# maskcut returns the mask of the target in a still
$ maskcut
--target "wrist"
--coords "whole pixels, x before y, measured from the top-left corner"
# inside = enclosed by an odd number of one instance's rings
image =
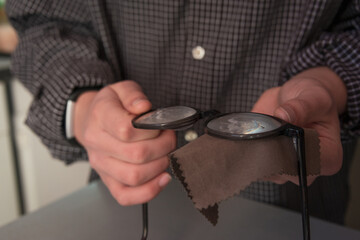
[[[81,99],[89,99],[84,97],[90,95],[89,93],[96,94],[96,90],[100,88],[96,87],[90,87],[88,88],[83,88],[74,90],[74,92],[70,95],[66,105],[65,118],[64,124],[65,134],[66,139],[72,144],[75,145],[79,145],[75,138],[76,138],[76,129],[79,128],[77,123],[80,115],[79,112],[87,112],[82,109],[87,106],[83,100],[79,101]]]
[[[92,102],[98,92],[99,91],[88,91],[81,94],[78,98],[75,105],[73,121],[73,129],[74,137],[80,144],[82,141],[81,135],[82,131],[82,127],[86,121],[86,117]]]

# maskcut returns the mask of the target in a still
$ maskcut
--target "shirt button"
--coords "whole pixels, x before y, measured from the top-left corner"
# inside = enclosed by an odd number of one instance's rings
[[[188,130],[185,134],[185,135],[184,137],[187,142],[190,142],[198,138],[198,134],[194,131],[192,130]]]
[[[204,48],[200,46],[196,46],[196,47],[192,49],[192,55],[194,59],[199,60],[203,59],[205,55],[205,50]]]

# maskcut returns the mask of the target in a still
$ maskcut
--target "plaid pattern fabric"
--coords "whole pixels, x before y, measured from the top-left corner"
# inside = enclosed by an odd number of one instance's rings
[[[124,79],[136,80],[141,85],[155,107],[170,105],[188,105],[202,110],[215,109],[223,112],[240,111],[249,111],[260,95],[267,89],[281,84],[297,73],[315,66],[329,66],[344,80],[348,90],[348,110],[346,115],[342,116],[343,138],[360,134],[360,40],[359,1],[321,0],[283,0],[192,0],[188,1],[172,0],[133,1],[111,0],[7,0],[7,14],[20,36],[20,43],[13,56],[12,71],[35,96],[26,123],[38,134],[54,156],[69,163],[76,160],[86,158],[86,152],[82,149],[71,146],[64,138],[63,120],[66,100],[74,89],[86,86],[102,86]],[[277,203],[283,201],[280,187],[271,183],[255,183],[244,194],[248,197],[266,202]],[[192,49],[200,45],[205,51],[204,57],[199,61],[192,56]],[[181,131],[178,135],[179,146],[186,144]],[[203,126],[199,123],[193,128],[201,134]]]

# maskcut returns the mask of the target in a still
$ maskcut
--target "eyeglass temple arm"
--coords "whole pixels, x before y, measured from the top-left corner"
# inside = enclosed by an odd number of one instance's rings
[[[309,216],[308,201],[307,182],[306,163],[305,152],[305,148],[304,131],[302,128],[295,126],[291,125],[287,129],[285,134],[293,139],[294,144],[296,148],[297,156],[298,168],[299,182],[301,194],[302,204],[302,214],[303,236],[303,240],[310,240],[310,223]]]
[[[148,203],[143,203],[142,205],[142,209],[143,225],[143,231],[141,240],[145,240],[147,239],[148,231]]]

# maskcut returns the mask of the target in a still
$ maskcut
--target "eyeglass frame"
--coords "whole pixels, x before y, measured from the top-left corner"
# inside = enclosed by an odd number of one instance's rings
[[[293,141],[297,155],[299,182],[301,196],[302,214],[302,220],[303,240],[310,240],[310,224],[308,204],[307,179],[306,168],[304,132],[303,128],[296,126],[276,117],[261,113],[247,112],[243,112],[221,113],[216,110],[201,111],[192,107],[182,106],[170,106],[172,107],[154,109],[139,115],[132,120],[132,125],[136,128],[142,129],[165,130],[179,130],[190,127],[199,120],[202,119],[207,118],[204,124],[206,133],[212,136],[235,141],[250,139],[256,139],[281,135],[291,137]],[[209,122],[230,114],[248,114],[268,118],[276,121],[280,123],[280,126],[268,131],[256,134],[232,134],[216,131],[208,127]],[[185,107],[196,111],[195,113],[187,117],[166,123],[152,124],[142,124],[135,121],[147,115],[161,110],[165,110],[174,107]],[[148,233],[148,203],[142,203],[143,229],[142,240],[146,240]]]

